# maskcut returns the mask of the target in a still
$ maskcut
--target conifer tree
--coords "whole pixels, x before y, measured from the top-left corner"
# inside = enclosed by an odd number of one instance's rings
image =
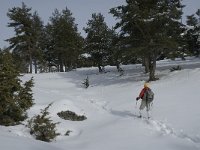
[[[48,48],[46,52],[47,55],[49,60],[53,60],[59,67],[59,71],[62,72],[64,71],[64,66],[66,71],[70,70],[74,67],[76,67],[76,63],[79,55],[82,48],[83,43],[83,39],[78,32],[78,30],[77,26],[74,21],[75,21],[70,10],[66,7],[65,9],[60,12],[56,9],[53,13],[52,17],[50,17],[50,23],[46,26],[47,36],[49,37],[49,41],[47,45]]]
[[[24,120],[27,116],[26,112],[33,104],[33,100],[31,87],[33,86],[33,79],[30,80],[22,84],[22,81],[19,79],[20,75],[18,70],[17,70],[10,53],[6,51],[2,51],[0,54],[0,124],[8,126],[9,125],[14,125]]]
[[[103,71],[102,67],[106,64],[108,52],[111,45],[110,35],[111,31],[108,27],[104,20],[104,16],[100,13],[96,14],[95,12],[93,15],[92,13],[92,19],[88,20],[87,27],[85,28],[84,29],[87,35],[86,39],[85,40],[85,48],[86,52],[90,54],[94,62],[94,64],[98,66],[99,70],[99,72],[101,72]]]
[[[42,41],[43,43],[43,38],[44,28],[43,23],[37,12],[34,12],[32,15],[32,31],[30,32],[34,32],[33,33],[31,37],[32,38],[31,41],[32,41],[31,43],[32,47],[33,63],[34,63],[35,73],[37,73],[38,67],[38,65],[40,65],[44,58],[43,57],[42,49],[43,44]]]
[[[159,54],[164,51],[167,53],[173,50],[178,49],[178,44],[180,39],[180,35],[183,31],[182,30],[180,21],[182,13],[182,9],[181,0],[166,0],[168,1],[160,0],[126,0],[127,4],[122,6],[119,6],[111,9],[110,13],[120,21],[116,24],[115,28],[121,28],[121,36],[125,42],[123,43],[128,50],[129,50],[129,54],[133,54],[132,57],[135,55],[141,58],[145,58],[146,66],[148,66],[150,72],[149,75],[149,80],[156,80],[155,74],[156,64],[156,60]]]
[[[108,36],[110,40],[110,47],[108,51],[108,64],[111,65],[115,65],[117,69],[117,71],[121,73],[123,71],[121,67],[120,68],[120,64],[127,58],[125,58],[126,56],[124,55],[125,53],[122,42],[122,39],[120,39],[120,36],[113,28],[110,33],[110,36]]]
[[[10,27],[14,28],[15,34],[16,36],[13,37],[6,40],[10,43],[10,49],[12,49],[14,55],[16,55],[16,58],[20,58],[18,60],[22,59],[22,65],[23,63],[26,67],[28,63],[29,65],[30,70],[28,72],[32,73],[32,65],[33,61],[35,62],[35,66],[36,66],[36,62],[38,59],[39,49],[40,51],[39,44],[40,35],[42,28],[42,24],[43,24],[41,20],[36,12],[33,14],[31,12],[31,8],[28,8],[22,1],[22,7],[14,7],[8,11],[7,15],[11,21],[8,23],[8,27]],[[25,65],[24,63],[25,61],[26,63]]]
[[[187,47],[192,54],[196,56],[199,56],[200,54],[200,9],[198,9],[196,13],[189,16],[187,16],[187,21],[186,19],[187,27],[187,31],[185,36],[187,43]]]

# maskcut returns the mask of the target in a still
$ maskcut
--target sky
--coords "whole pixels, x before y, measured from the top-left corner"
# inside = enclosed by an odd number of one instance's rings
[[[40,17],[41,17],[45,24],[47,23],[49,18],[52,14],[53,12],[56,8],[61,11],[62,10],[66,7],[72,12],[72,15],[75,19],[75,23],[79,25],[78,26],[79,31],[84,37],[85,34],[83,30],[82,31],[83,27],[86,27],[86,24],[89,19],[91,19],[91,14],[94,13],[99,13],[99,12],[103,14],[105,18],[105,21],[109,27],[111,27],[115,25],[116,21],[111,14],[108,13],[110,8],[111,8],[125,4],[125,0],[0,0],[0,48],[3,48],[4,46],[8,46],[8,43],[4,41],[4,40],[14,36],[14,32],[12,28],[8,28],[7,25],[9,21],[9,19],[7,16],[8,9],[10,9],[14,7],[21,7],[21,3],[24,2],[27,6],[32,8],[32,11],[37,11]],[[184,0],[184,4],[187,5],[184,9],[184,16],[189,15],[195,12],[196,12],[196,10],[200,8],[200,0]],[[185,16],[183,19],[184,20]]]

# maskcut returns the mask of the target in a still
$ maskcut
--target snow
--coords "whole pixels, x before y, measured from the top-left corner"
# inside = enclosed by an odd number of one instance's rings
[[[155,94],[155,98],[151,113],[152,118],[148,120],[144,118],[140,119],[135,116],[138,114],[140,102],[136,103],[135,99],[138,95],[144,83],[148,76],[143,73],[144,69],[140,64],[121,66],[125,71],[123,76],[120,76],[115,67],[107,66],[106,69],[107,73],[99,74],[97,67],[86,68],[82,68],[66,73],[47,73],[31,75],[27,74],[22,77],[23,81],[29,80],[33,75],[35,84],[33,89],[35,104],[28,112],[29,119],[37,114],[49,104],[53,103],[49,110],[51,119],[55,122],[60,122],[57,126],[57,131],[61,134],[53,142],[49,143],[36,140],[29,134],[29,130],[26,126],[27,120],[24,121],[22,125],[8,127],[0,126],[0,141],[1,149],[8,150],[18,149],[25,150],[120,150],[147,150],[145,149],[153,150],[157,149],[168,150],[200,150],[200,113],[199,109],[200,101],[200,94],[199,90],[200,80],[200,58],[188,58],[184,61],[177,59],[175,61],[165,60],[157,62],[157,69],[156,74],[161,79],[150,83],[150,85]],[[80,115],[84,115],[88,118],[83,121],[72,121],[64,120],[58,117],[57,113],[66,110],[73,111]],[[87,75],[90,83],[89,89],[85,89],[82,84]],[[180,71],[169,72],[170,67],[180,65],[183,69]],[[64,134],[69,130],[71,131],[69,137]],[[144,110],[143,115],[147,116]]]

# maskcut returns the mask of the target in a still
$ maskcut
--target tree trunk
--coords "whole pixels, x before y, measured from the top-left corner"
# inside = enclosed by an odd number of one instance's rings
[[[145,56],[144,59],[144,61],[145,73],[149,73],[150,71],[150,57],[149,56]]]
[[[30,54],[29,59],[30,71],[28,72],[32,74],[32,55],[30,53],[29,56]]]
[[[119,73],[120,70],[120,63],[117,61],[116,60],[116,66]]]
[[[48,71],[51,72],[51,66],[49,61],[48,64]]]
[[[59,61],[59,70],[60,72],[64,72],[64,68],[62,67],[64,67],[62,58],[60,56]]]
[[[98,64],[98,68],[100,73],[103,71],[101,66],[102,65]]]
[[[158,79],[158,78],[155,77],[156,61],[156,57],[154,54],[153,57],[150,59],[149,64],[149,72],[150,70],[149,75],[149,81],[154,81]]]
[[[60,72],[64,72],[63,65],[63,63],[61,61],[59,67],[60,67],[59,71],[60,69]]]
[[[35,58],[34,60],[35,72],[36,75],[37,73],[37,68],[38,70],[37,66],[37,62]]]
[[[146,58],[142,57],[142,66],[145,66],[145,59]]]

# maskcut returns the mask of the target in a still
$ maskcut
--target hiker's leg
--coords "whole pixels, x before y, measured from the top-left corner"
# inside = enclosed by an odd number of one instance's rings
[[[147,117],[149,120],[150,116],[150,111],[147,111]]]
[[[147,117],[150,118],[150,103],[146,103],[146,107]]]
[[[139,117],[142,117],[142,110],[140,108],[139,113]]]
[[[144,99],[143,101],[142,99],[141,104],[139,109],[142,110],[146,107],[146,103]]]
[[[142,100],[141,103],[139,110],[139,112],[140,118],[142,115],[142,110],[145,108],[146,104],[144,100]]]

